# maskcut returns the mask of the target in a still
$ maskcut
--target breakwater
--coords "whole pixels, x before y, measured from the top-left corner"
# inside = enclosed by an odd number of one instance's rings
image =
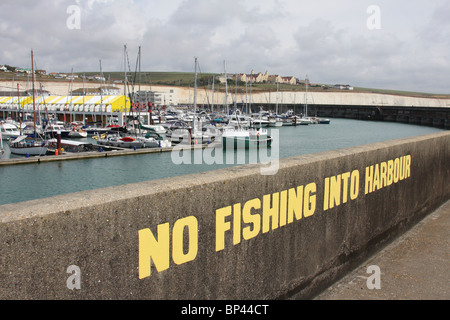
[[[243,103],[251,104],[255,107],[262,104],[278,105],[280,106],[287,105],[292,106],[296,105],[300,107],[307,103],[313,105],[369,106],[387,106],[406,107],[404,106],[446,108],[450,107],[450,97],[417,96],[381,93],[360,92],[343,90],[341,91],[311,91],[306,94],[300,90],[294,91],[279,91],[253,92],[240,90],[236,94],[231,88],[227,100],[231,105],[235,101],[240,107]],[[149,85],[141,84],[141,91],[153,91],[160,92],[167,95],[171,94],[173,99],[166,105],[191,105],[193,102],[194,92],[194,88],[157,85]],[[205,88],[197,90],[197,103],[200,105],[224,105],[226,100],[224,90],[214,92],[209,88]],[[50,92],[51,95],[63,96],[67,95],[71,86],[70,82],[57,81],[45,81],[43,84],[44,89]],[[30,83],[26,81],[14,81],[14,87],[10,81],[0,81],[4,88],[11,88],[12,92],[16,94],[16,82],[22,88],[27,89],[31,89]],[[78,83],[78,86],[92,89],[100,87],[101,83],[87,82],[86,84]],[[124,90],[123,85],[113,85],[119,92],[123,96]]]
[[[2,279],[0,283],[0,299],[283,299],[312,297],[391,240],[409,228],[450,197],[450,149],[450,132],[433,134],[302,156],[296,156],[280,160],[278,172],[274,175],[261,175],[261,165],[238,166],[214,171],[95,190],[20,203],[0,206],[0,231]]]
[[[443,96],[437,97],[422,95],[413,96],[394,94],[345,91],[314,91],[306,93],[301,91],[261,92],[251,92],[241,90],[237,93],[231,93],[226,96],[224,92],[203,89],[197,91],[197,103],[199,107],[214,111],[224,110],[226,102],[230,105],[236,105],[246,112],[259,112],[261,108],[282,113],[292,109],[296,114],[305,113],[322,117],[343,118],[365,120],[388,121],[424,125],[450,129],[450,98]],[[164,106],[193,105],[194,89],[190,88],[169,86],[157,86],[142,85],[140,90],[160,92],[165,100]],[[84,107],[82,112],[69,107],[69,113],[82,122],[87,117],[92,121],[96,121],[107,115],[121,117],[121,112],[111,112],[113,108],[105,106],[103,111],[90,105]],[[66,96],[71,83],[50,81],[43,83],[51,95]],[[6,104],[0,105],[0,118],[6,118],[11,113],[16,112],[16,106],[11,107]],[[64,108],[54,108],[53,112],[62,120],[67,112]],[[86,83],[87,88],[98,88],[100,84],[92,83]],[[116,89],[122,96],[124,92],[123,86],[117,85]],[[28,88],[28,82],[19,82],[22,88]],[[11,86],[11,82],[2,82],[6,88]],[[148,117],[148,113],[140,113]]]

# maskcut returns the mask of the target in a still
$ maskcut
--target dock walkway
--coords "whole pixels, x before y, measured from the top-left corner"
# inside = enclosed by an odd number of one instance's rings
[[[315,298],[317,300],[450,300],[450,253],[449,249],[450,233],[450,200],[449,200],[407,232],[345,277]],[[369,289],[368,283],[375,284],[374,277],[374,271],[368,272],[368,266],[378,266],[380,271],[380,289],[375,288]]]
[[[13,158],[0,160],[0,166],[6,166],[39,163],[61,161],[77,160],[99,158],[104,158],[118,156],[124,156],[145,154],[167,152],[171,152],[175,147],[155,148],[127,149],[117,147],[103,146],[109,148],[114,149],[109,151],[94,151],[74,153],[65,152],[57,156],[53,155],[39,156],[35,156],[26,158],[22,157]],[[193,145],[187,145],[183,146],[183,150],[205,148],[208,146],[216,146],[212,142],[211,144]]]

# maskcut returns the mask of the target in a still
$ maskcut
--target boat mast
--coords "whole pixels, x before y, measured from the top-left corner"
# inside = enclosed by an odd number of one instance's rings
[[[140,119],[141,101],[142,101],[141,94],[141,46],[139,46],[138,53],[138,91],[139,95],[137,96],[139,97],[138,102],[138,108],[137,112],[138,112],[139,134],[141,134]],[[134,122],[133,120],[133,125],[135,126]],[[136,95],[134,94],[133,96],[135,97]]]
[[[215,77],[213,74],[212,83],[212,97],[211,112],[212,114],[214,111],[214,95]]]
[[[305,86],[305,117],[309,116],[308,115],[308,108],[307,110],[308,106],[307,102],[308,86],[308,77],[306,74],[305,84],[306,88]]]
[[[100,108],[101,118],[102,128],[103,126],[103,108],[102,110],[103,104],[103,79],[102,66],[101,59],[99,60],[100,74],[100,98],[101,96],[100,104]]]
[[[197,101],[197,57],[193,57],[195,58],[195,65],[194,82],[194,102],[193,100],[194,106],[194,115],[196,111]]]
[[[124,103],[125,109],[125,116],[127,112],[126,107],[127,109],[127,79],[126,62],[127,64],[126,57],[126,45],[124,45],[124,93],[125,105]],[[129,108],[131,109],[131,107]],[[129,111],[131,112],[131,110]]]
[[[19,129],[20,133],[21,136],[22,134],[22,125],[20,113],[20,98],[19,83],[17,83],[17,89],[18,97],[17,95],[18,101],[18,112],[20,125]],[[22,116],[23,118],[23,113]]]
[[[70,105],[72,108],[73,113],[72,111],[71,117],[72,121],[75,121],[76,115],[75,116],[75,111],[73,107],[73,78],[74,80],[73,73],[73,67],[71,70],[70,93]]]
[[[138,84],[138,88],[139,94],[141,90],[141,46],[139,46],[138,53]],[[142,100],[140,95],[139,96],[139,106]]]
[[[279,91],[279,83],[277,80],[277,88],[276,103],[276,116],[278,116],[278,107]]]
[[[37,137],[36,130],[36,119],[35,100],[35,82],[34,65],[34,61],[33,50],[31,50],[31,55],[32,73],[32,88],[33,106],[33,115],[34,131],[34,135],[35,139]]]
[[[226,112],[227,116],[229,114],[228,103],[228,84],[227,78],[226,63],[224,59],[224,65],[225,81],[225,102]]]

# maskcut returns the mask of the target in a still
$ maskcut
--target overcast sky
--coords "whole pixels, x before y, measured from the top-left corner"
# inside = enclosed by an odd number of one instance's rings
[[[51,72],[69,72],[100,71],[100,61],[104,72],[124,70],[123,45],[127,45],[130,69],[135,71],[138,47],[142,47],[141,70],[146,71],[194,71],[194,57],[198,57],[201,72],[223,73],[225,60],[228,73],[266,72],[303,79],[308,75],[311,82],[332,84],[339,83],[357,86],[440,93],[450,93],[450,1],[446,0],[313,0],[77,0],[0,0],[0,63],[30,68],[30,49],[34,50],[36,67]]]

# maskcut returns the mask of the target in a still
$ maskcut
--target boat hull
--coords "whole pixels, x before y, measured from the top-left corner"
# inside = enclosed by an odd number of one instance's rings
[[[255,149],[259,148],[270,147],[273,139],[269,135],[264,137],[254,137],[256,138],[248,137],[222,137],[223,149],[231,148],[238,149]]]
[[[9,146],[11,154],[19,155],[28,156],[26,155],[33,156],[39,156],[44,155],[46,154],[48,149],[46,146],[24,147],[13,147]]]
[[[87,136],[87,132],[83,131],[71,131],[68,135],[69,138],[86,138]]]

